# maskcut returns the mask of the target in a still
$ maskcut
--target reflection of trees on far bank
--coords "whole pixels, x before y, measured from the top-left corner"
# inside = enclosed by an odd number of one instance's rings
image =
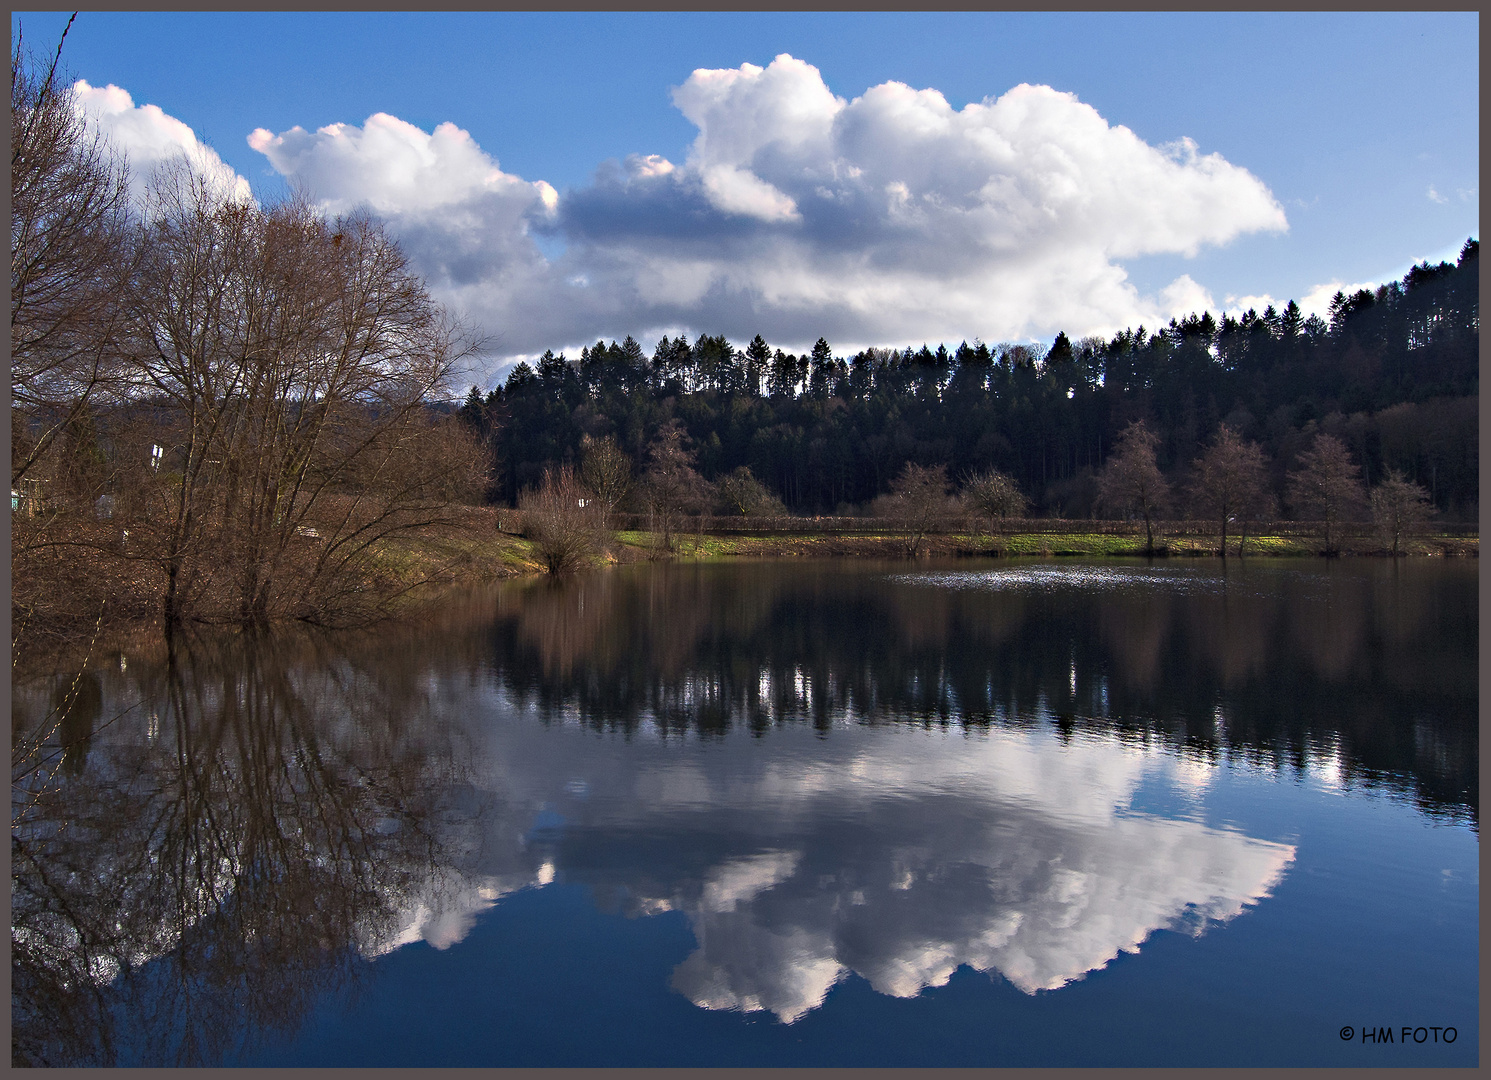
[[[596,729],[720,732],[737,725],[761,733],[780,723],[891,722],[980,726],[1054,721],[1064,732],[1094,731],[1162,741],[1206,761],[1228,754],[1271,767],[1404,789],[1428,809],[1478,815],[1474,567],[1430,567],[1429,579],[1395,563],[1226,566],[1210,562],[1082,567],[1077,583],[1060,583],[1076,566],[955,567],[921,573],[891,563],[882,575],[848,571],[830,565],[676,566],[537,583],[506,593],[488,647],[507,687],[546,716],[575,716]]]
[[[356,956],[377,954],[403,931],[412,907],[464,885],[452,874],[442,802],[462,776],[454,759],[421,722],[422,690],[400,681],[390,657],[328,649],[317,637],[283,636],[179,643],[171,655],[121,657],[117,668],[86,671],[88,712],[66,720],[40,757],[61,755],[61,779],[30,771],[27,783],[47,790],[18,822],[12,797],[12,1011],[14,1064],[203,1064],[264,1033],[293,1031],[316,994],[357,972]],[[13,690],[17,715],[38,716],[47,680],[37,679]],[[91,737],[78,732],[122,699],[145,703]]]

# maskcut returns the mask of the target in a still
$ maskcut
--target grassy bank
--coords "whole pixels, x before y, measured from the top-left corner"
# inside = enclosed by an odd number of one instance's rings
[[[455,582],[473,584],[490,582],[504,578],[543,572],[543,563],[536,557],[530,540],[500,530],[497,513],[474,509],[460,524],[430,530],[422,535],[391,538],[381,542],[374,548],[379,567],[390,577],[410,589]]]
[[[907,558],[909,537],[892,533],[774,534],[730,534],[680,534],[676,536],[674,558],[705,559],[740,557],[856,557]],[[1050,557],[1075,556],[1144,556],[1145,537],[1072,531],[1067,533],[943,534],[922,537],[920,554],[934,556]],[[1319,556],[1321,542],[1309,537],[1266,535],[1246,538],[1243,556]],[[1417,556],[1478,556],[1478,537],[1429,535],[1406,542],[1406,553]],[[1155,554],[1173,557],[1216,555],[1219,544],[1216,536],[1157,537]],[[656,547],[651,533],[630,531],[617,534],[618,545],[643,558]],[[1341,544],[1343,555],[1372,556],[1388,554],[1379,542],[1352,537]],[[1228,537],[1228,555],[1239,554],[1238,538]]]

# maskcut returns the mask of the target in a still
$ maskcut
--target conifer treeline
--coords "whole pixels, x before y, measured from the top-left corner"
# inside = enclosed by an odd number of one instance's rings
[[[1296,303],[1235,317],[1190,316],[1153,332],[1141,328],[1073,342],[1060,333],[1049,349],[1021,344],[866,350],[843,359],[821,338],[808,356],[774,350],[759,336],[740,349],[720,335],[660,340],[649,358],[635,340],[585,347],[576,361],[548,352],[535,366],[517,364],[504,385],[483,396],[474,387],[460,411],[486,438],[495,462],[489,500],[510,503],[552,464],[580,461],[584,440],[612,436],[640,473],[658,433],[680,423],[703,477],[717,480],[744,466],[797,513],[822,513],[863,505],[886,491],[905,464],[943,465],[954,480],[993,466],[1016,479],[1037,512],[1084,518],[1094,512],[1098,472],[1125,426],[1141,418],[1158,437],[1158,464],[1179,480],[1221,423],[1264,447],[1280,495],[1285,473],[1321,431],[1343,440],[1373,485],[1394,467],[1429,491],[1438,510],[1453,519],[1474,519],[1478,495],[1478,241],[1469,239],[1455,264],[1417,264],[1400,282],[1333,298],[1327,318],[1304,316]]]

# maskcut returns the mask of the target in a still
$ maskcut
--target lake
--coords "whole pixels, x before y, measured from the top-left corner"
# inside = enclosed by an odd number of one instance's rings
[[[835,562],[636,565],[562,581],[524,580],[449,599],[420,621],[356,632],[195,633],[108,650],[83,671],[16,673],[13,691],[12,1009],[15,1064],[378,1066],[1478,1065],[1478,567],[1474,560],[962,560],[945,562]]]

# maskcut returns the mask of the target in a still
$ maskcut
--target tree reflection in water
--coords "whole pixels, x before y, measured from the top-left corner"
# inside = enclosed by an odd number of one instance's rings
[[[149,714],[108,730],[108,753],[89,752],[77,715],[60,725],[68,783],[31,771],[29,784],[49,791],[19,822],[13,794],[12,865],[13,1061],[17,1064],[208,1064],[245,1039],[293,1030],[314,995],[356,973],[355,956],[376,953],[398,930],[410,898],[462,887],[452,874],[442,802],[462,777],[457,760],[421,720],[425,704],[417,679],[377,649],[350,650],[314,635],[179,640],[158,663],[137,655],[126,676],[106,677],[116,695],[148,703]]]
[[[1330,769],[1343,780],[1403,791],[1429,812],[1478,821],[1475,565],[1408,568],[1380,560],[1340,563],[1208,560],[1153,566],[1113,559],[1104,565],[970,564],[908,573],[903,562],[868,573],[863,565],[664,566],[512,589],[491,631],[491,662],[517,700],[552,718],[572,715],[596,730],[720,733],[738,725],[762,733],[781,723],[907,723],[977,727],[1055,722],[1061,730],[1151,740],[1205,761],[1237,758],[1278,770]]]

